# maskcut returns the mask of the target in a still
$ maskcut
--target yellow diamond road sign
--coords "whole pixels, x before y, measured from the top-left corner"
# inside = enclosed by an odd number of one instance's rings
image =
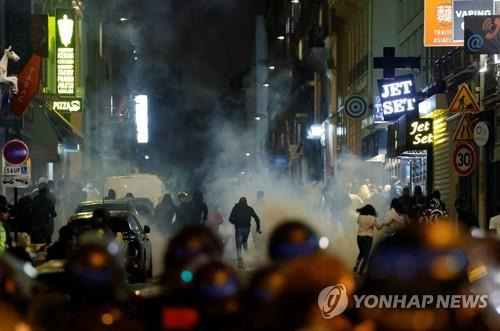
[[[461,119],[459,124],[454,134],[453,139],[456,142],[462,142],[473,141],[474,139],[474,129],[472,124],[467,114],[464,114]]]
[[[462,84],[459,89],[452,102],[450,105],[449,110],[451,112],[479,112],[480,108],[476,100],[467,84]]]

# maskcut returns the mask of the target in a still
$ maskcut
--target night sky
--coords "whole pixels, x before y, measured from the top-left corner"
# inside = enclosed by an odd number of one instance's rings
[[[153,62],[160,72],[167,67],[183,73],[187,103],[187,108],[206,107],[214,106],[215,101],[228,87],[231,76],[251,66],[252,62],[255,19],[256,8],[258,1],[250,0],[167,1],[147,0],[141,2],[138,19],[142,25],[142,30],[141,34],[145,37],[142,50],[146,65]],[[144,21],[141,17],[147,17]]]

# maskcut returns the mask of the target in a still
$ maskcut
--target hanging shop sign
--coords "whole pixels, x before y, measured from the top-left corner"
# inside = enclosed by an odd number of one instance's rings
[[[77,99],[62,99],[51,101],[51,105],[53,109],[61,113],[70,113],[81,112],[82,108],[82,104],[81,99],[75,98]]]
[[[453,42],[453,12],[452,8],[453,4],[453,0],[425,0],[424,7],[424,47],[438,47],[459,46],[463,46],[463,42]]]
[[[408,112],[414,111],[416,108],[416,92],[414,78],[413,74],[396,77],[395,79],[386,79],[378,80],[378,84],[384,117],[384,121],[392,121],[397,119]]]
[[[464,45],[465,49],[468,54],[500,54],[500,16],[469,16],[465,18],[465,40]]]
[[[456,172],[460,176],[467,176],[471,174],[474,170],[476,161],[476,155],[474,149],[471,145],[467,144],[458,144],[455,149],[453,156],[453,166]]]
[[[57,93],[60,95],[75,95],[75,21],[75,14],[74,10],[66,9],[56,9],[56,16],[57,34],[56,49]]]
[[[478,16],[493,15],[493,0],[453,0],[453,41],[458,42],[463,42],[464,40],[465,20],[464,22],[465,17]]]
[[[468,115],[469,114],[464,114],[461,119],[453,136],[453,141],[458,142],[469,142],[474,140],[474,131],[473,126]]]
[[[365,115],[365,114],[367,110],[367,104],[364,98],[360,96],[355,95],[350,97],[346,100],[345,106],[344,108],[347,115],[352,118],[359,118]]]
[[[433,143],[433,119],[420,119],[409,122],[407,131],[408,133],[407,143],[409,148],[417,150],[422,149],[426,149],[432,147]]]
[[[450,105],[449,110],[451,112],[480,112],[480,107],[467,84],[463,84],[459,87],[458,91]]]
[[[40,79],[42,64],[42,57],[36,54],[33,54],[20,73],[18,80],[19,92],[12,98],[11,107],[11,113],[16,116],[19,117],[25,112],[28,106],[38,91],[40,83]]]
[[[475,125],[474,130],[474,140],[476,144],[480,147],[483,147],[487,145],[490,135],[490,131],[487,123],[483,121],[480,122]]]

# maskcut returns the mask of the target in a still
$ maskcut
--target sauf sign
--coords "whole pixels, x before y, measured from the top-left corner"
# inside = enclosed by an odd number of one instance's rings
[[[385,121],[394,121],[407,112],[416,110],[416,92],[413,74],[408,75],[400,76],[393,79],[386,79],[378,80],[379,89],[382,107]]]
[[[407,140],[409,148],[418,150],[419,149],[424,149],[432,147],[433,141],[433,124],[432,119],[420,119],[409,122],[407,131],[408,133],[408,138]]]

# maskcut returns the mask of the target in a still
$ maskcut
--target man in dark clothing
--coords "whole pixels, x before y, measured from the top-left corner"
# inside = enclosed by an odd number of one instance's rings
[[[411,213],[412,203],[412,199],[410,195],[410,190],[408,187],[404,187],[402,192],[402,196],[398,198],[401,205],[406,213],[406,215],[410,215]]]
[[[174,233],[176,233],[186,226],[186,225],[191,224],[191,217],[189,198],[188,194],[185,192],[179,192],[178,197],[179,205],[175,207],[175,222],[173,227],[174,229]]]
[[[233,208],[230,215],[229,220],[235,227],[235,235],[238,264],[239,268],[243,268],[243,263],[242,248],[247,252],[247,242],[250,231],[251,223],[251,217],[255,220],[257,229],[256,232],[261,235],[260,220],[252,207],[248,206],[246,197],[242,197],[236,205]]]
[[[76,242],[76,236],[77,234],[73,227],[68,225],[64,225],[66,226],[61,227],[59,231],[59,239],[47,249],[47,256],[46,260],[52,260],[57,259],[62,260],[66,260],[71,252],[75,248]]]
[[[196,224],[205,223],[207,219],[208,211],[207,205],[203,202],[203,194],[198,190],[193,192],[192,200],[189,204],[190,214],[189,220],[191,224]]]
[[[32,238],[34,230],[33,227],[32,200],[30,196],[26,195],[21,198],[18,202],[15,212],[15,221],[17,225],[17,231],[22,233],[23,232],[28,233]]]
[[[37,236],[39,240],[44,243],[51,243],[51,239],[54,229],[54,217],[57,216],[54,205],[54,202],[50,199],[48,189],[46,185],[40,185],[37,196],[33,200],[33,213],[35,225]]]
[[[458,218],[458,223],[465,228],[469,230],[473,228],[478,228],[479,226],[478,220],[476,216],[472,210],[467,206],[465,200],[460,198],[455,200],[455,207],[457,212]]]

